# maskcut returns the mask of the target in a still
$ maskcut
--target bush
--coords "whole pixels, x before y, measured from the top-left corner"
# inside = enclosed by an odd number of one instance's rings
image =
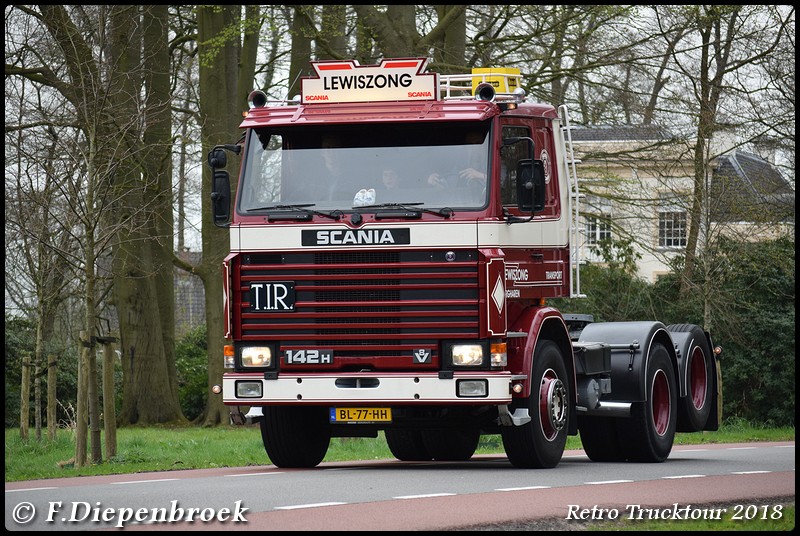
[[[176,365],[178,376],[179,399],[184,416],[190,420],[195,420],[204,413],[208,395],[208,383],[207,366],[208,362],[207,345],[207,330],[205,325],[198,327],[186,334],[178,343],[176,347]]]
[[[712,334],[717,333],[714,343],[720,343],[723,348],[721,359],[723,370],[724,403],[727,414],[739,417],[751,422],[774,426],[795,426],[795,245],[793,240],[782,239],[769,242],[752,243],[722,242],[717,255],[726,261],[717,273],[721,289],[721,299],[716,300],[715,313],[719,319]]]

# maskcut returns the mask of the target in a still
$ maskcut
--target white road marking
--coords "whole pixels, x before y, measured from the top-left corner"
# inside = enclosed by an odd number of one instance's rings
[[[758,471],[754,470],[755,471],[749,471],[733,472],[732,474],[744,475],[751,474],[767,474],[772,472],[773,471],[768,471],[762,470]]]
[[[433,494],[428,494],[414,495],[404,496],[392,497],[395,499],[407,499],[428,498],[433,497],[452,496],[457,495],[454,493],[437,493]]]
[[[168,479],[162,479],[146,480],[134,481],[116,482],[110,483],[115,485],[130,484],[147,484],[155,482],[159,482],[176,481],[181,479],[173,478]]]
[[[259,476],[266,475],[283,474],[283,472],[262,472],[260,473],[250,473],[238,474],[234,474],[222,475],[226,477]]]
[[[496,491],[515,491],[524,490],[547,489],[551,489],[551,486],[530,486],[526,487],[504,488],[498,488],[494,490]]]
[[[275,507],[276,510],[287,510],[308,508],[312,508],[328,506],[343,505],[348,504],[343,502],[328,502],[324,503],[318,503],[298,505]]]

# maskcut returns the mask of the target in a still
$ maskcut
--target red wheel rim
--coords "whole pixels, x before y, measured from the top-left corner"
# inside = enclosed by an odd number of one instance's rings
[[[707,370],[705,364],[705,357],[701,349],[696,346],[691,354],[689,366],[689,391],[694,407],[698,410],[702,409],[705,404],[708,384]]]
[[[663,436],[666,432],[669,425],[671,409],[670,392],[669,383],[665,372],[660,368],[655,374],[653,380],[651,396],[651,403],[654,427],[656,432],[659,436]]]

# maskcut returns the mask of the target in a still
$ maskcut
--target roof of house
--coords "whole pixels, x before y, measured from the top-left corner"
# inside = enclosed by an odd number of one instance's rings
[[[586,141],[608,142],[621,141],[638,141],[667,140],[672,138],[671,133],[664,127],[653,125],[603,125],[590,127],[582,126],[573,126],[571,130],[572,140],[577,142]]]
[[[751,189],[755,194],[765,196],[776,195],[795,194],[790,184],[774,166],[757,155],[739,150],[718,157],[718,165],[716,172],[722,174],[734,174],[742,181],[742,186]]]
[[[737,150],[718,157],[712,181],[712,194],[715,200],[712,211],[715,221],[794,221],[795,193],[793,187],[771,163],[752,153]]]

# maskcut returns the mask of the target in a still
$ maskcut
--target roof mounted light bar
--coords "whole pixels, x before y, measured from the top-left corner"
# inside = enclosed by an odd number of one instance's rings
[[[385,59],[376,65],[360,66],[356,60],[337,61],[327,60],[311,62],[316,75],[301,78],[301,96],[286,101],[270,102],[264,92],[255,89],[248,97],[249,108],[259,108],[269,105],[354,103],[363,102],[465,100],[489,101],[500,104],[520,103],[525,101],[525,91],[520,87],[521,79],[520,70],[513,68],[474,68],[471,73],[443,75],[424,71],[428,63],[428,58],[401,58],[397,59]]]

